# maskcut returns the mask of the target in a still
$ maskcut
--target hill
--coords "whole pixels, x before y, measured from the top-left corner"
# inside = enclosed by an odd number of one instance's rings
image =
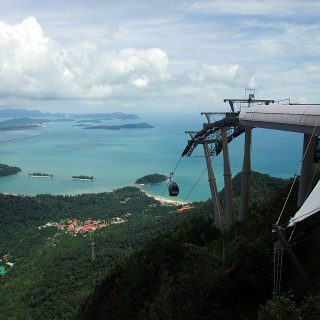
[[[89,114],[85,114],[77,115],[76,118],[80,118],[84,119],[91,118],[89,119],[108,120],[112,120],[116,119],[123,120],[134,120],[139,119],[139,116],[135,114],[130,114],[119,112],[114,112],[110,113],[101,113]]]
[[[144,176],[136,180],[135,184],[143,184],[160,183],[165,181],[169,178],[165,175],[159,174],[151,174]]]
[[[141,192],[138,188],[128,187],[107,193],[86,194],[75,196],[63,196],[41,195],[33,197],[0,194],[0,261],[0,266],[5,267],[7,272],[5,275],[0,275],[0,319],[73,319],[80,305],[93,291],[95,287],[109,273],[140,248],[145,240],[153,237],[161,232],[172,229],[184,217],[171,206],[164,206],[154,199]],[[92,262],[91,241],[94,241],[95,259]],[[2,263],[7,260],[15,265],[10,269]]]
[[[38,117],[45,117],[53,115],[49,113],[44,113],[37,110],[30,110],[19,108],[13,108],[11,109],[1,109],[0,112],[0,117],[3,118],[19,118]],[[56,114],[55,115],[59,116],[62,114]]]
[[[46,112],[44,113],[38,110],[29,110],[21,108],[5,108],[0,110],[0,118],[28,118],[51,117],[55,117],[62,118],[67,115],[68,116],[72,116],[67,114],[57,113],[52,113]],[[134,120],[139,119],[139,116],[135,114],[129,114],[121,112],[114,112],[110,113],[99,113],[85,114],[71,115],[75,118],[84,119],[88,119],[111,120],[117,119],[122,120]]]
[[[265,192],[266,183],[274,186],[272,194],[269,189],[267,201],[261,196],[251,203],[250,220],[244,224],[238,223],[223,235],[213,226],[212,215],[207,214],[212,211],[209,202],[195,207],[192,211],[191,217],[187,218],[173,231],[161,235],[147,243],[99,285],[90,299],[83,304],[77,319],[195,319],[276,319],[280,320],[293,319],[319,319],[320,297],[303,300],[306,291],[290,261],[285,256],[283,264],[283,273],[282,292],[286,292],[290,289],[294,294],[293,298],[282,298],[267,302],[272,296],[273,274],[273,261],[271,231],[272,225],[278,217],[290,186],[287,181],[274,179],[257,173],[252,176],[258,196]],[[320,289],[320,273],[319,262],[317,258],[320,247],[320,216],[317,216],[297,228],[294,238],[296,244],[294,248],[302,260],[318,289]],[[296,212],[297,188],[295,190],[285,211],[283,220],[286,221]],[[303,310],[309,310],[307,318],[301,316]],[[239,186],[239,179],[235,178],[235,187]],[[265,308],[260,306],[266,304]]]
[[[16,174],[20,172],[21,172],[21,168],[14,166],[9,166],[5,164],[0,164],[0,177],[3,176],[11,175]]]

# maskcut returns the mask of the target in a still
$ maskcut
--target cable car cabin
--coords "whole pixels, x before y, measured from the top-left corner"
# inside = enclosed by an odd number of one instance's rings
[[[178,196],[179,192],[179,188],[177,184],[178,183],[172,182],[171,182],[168,189],[170,197],[171,196]]]

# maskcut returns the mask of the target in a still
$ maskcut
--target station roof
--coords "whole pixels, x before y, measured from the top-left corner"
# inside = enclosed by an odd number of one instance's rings
[[[261,105],[244,108],[243,107],[239,115],[239,124],[247,127],[254,127],[288,131],[307,133],[312,134],[313,132],[318,136],[320,133],[320,104],[316,105],[311,105],[292,104],[288,105],[281,105],[277,106],[273,105]]]

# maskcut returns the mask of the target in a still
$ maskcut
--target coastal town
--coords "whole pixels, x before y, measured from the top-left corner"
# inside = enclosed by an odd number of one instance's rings
[[[111,221],[108,222],[104,220],[97,220],[89,219],[82,221],[77,219],[73,219],[63,220],[59,222],[49,222],[42,226],[37,227],[40,230],[49,227],[55,227],[65,233],[70,234],[74,236],[84,236],[90,232],[94,232],[99,229],[105,228],[111,225],[120,224],[127,221],[123,219],[118,217],[114,217]]]

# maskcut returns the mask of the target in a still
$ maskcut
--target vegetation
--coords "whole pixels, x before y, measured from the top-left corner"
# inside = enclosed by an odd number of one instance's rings
[[[145,176],[144,176],[138,179],[135,183],[138,184],[145,184],[160,183],[165,181],[169,178],[165,175],[159,174],[150,174]]]
[[[258,193],[265,189],[265,183],[270,179],[270,184],[279,184],[273,191],[266,194],[264,202],[263,197],[251,202],[250,220],[244,224],[238,223],[222,235],[214,226],[212,218],[207,214],[213,211],[209,203],[198,205],[192,211],[192,215],[184,221],[172,232],[167,232],[148,242],[119,268],[109,275],[105,279],[95,290],[94,294],[83,304],[77,319],[242,319],[281,320],[290,319],[320,319],[320,305],[319,296],[308,298],[302,282],[289,259],[284,258],[282,292],[293,292],[292,298],[280,297],[272,300],[273,272],[273,263],[271,233],[272,224],[277,220],[290,186],[285,180],[274,180],[264,175],[254,174],[252,178],[258,178],[262,184],[254,183]],[[320,287],[320,272],[318,254],[320,247],[320,217],[316,216],[296,229],[294,236],[295,250],[310,274],[319,291]],[[282,220],[287,222],[296,210],[297,188],[295,188]]]
[[[222,235],[214,226],[211,202],[193,203],[193,209],[179,213],[176,206],[163,206],[157,201],[141,192],[138,188],[128,187],[106,193],[71,196],[40,195],[33,197],[0,194],[0,259],[4,256],[15,265],[10,269],[2,270],[0,277],[0,311],[1,319],[133,319],[265,319],[319,319],[319,296],[309,297],[301,281],[289,260],[284,257],[282,290],[286,295],[272,299],[273,265],[271,227],[278,217],[290,186],[288,181],[254,173],[251,181],[260,200],[252,199],[250,205],[250,219],[246,224],[238,223]],[[293,237],[294,249],[308,271],[319,291],[320,285],[320,262],[317,257],[320,250],[320,216],[315,216],[297,227]],[[105,221],[109,226],[94,231],[91,238],[85,233],[65,232],[57,228],[55,222],[59,223],[71,219],[81,221]],[[287,221],[296,211],[297,188],[294,188],[281,222]],[[91,260],[91,243],[93,239],[95,244],[95,261]],[[238,204],[238,184],[234,183],[235,204]],[[118,224],[108,223],[119,219],[125,222]]]
[[[102,279],[141,247],[145,240],[174,227],[184,217],[175,211],[175,207],[169,206],[163,206],[157,201],[141,192],[138,188],[127,187],[110,193],[90,194],[71,196],[40,195],[35,197],[19,196],[0,194],[0,259],[5,255],[14,265],[5,276],[0,276],[0,319],[22,319],[26,320],[43,319],[73,319],[80,305],[93,291],[96,285],[100,283]],[[120,224],[111,224],[107,227],[96,230],[93,234],[95,245],[96,260],[91,262],[91,239],[85,235],[73,236],[54,227],[39,228],[50,222],[59,222],[63,220],[74,219],[85,221],[89,219],[98,220],[109,222],[115,221],[117,217],[126,221]]]
[[[4,164],[0,164],[0,176],[4,176],[16,174],[20,172],[21,172],[21,168],[14,166],[9,166]]]
[[[49,174],[45,173],[33,172],[35,173],[29,173],[29,176],[38,177],[48,177],[53,178],[53,174]]]
[[[302,300],[300,304],[297,303],[292,295],[283,295],[278,297],[277,297],[270,301],[264,306],[260,309],[259,316],[259,320],[284,320],[288,319],[293,320],[318,320],[320,317],[320,295],[312,296],[308,296]]]
[[[94,180],[94,177],[92,176],[80,175],[78,176],[72,176],[73,179],[86,180]]]

